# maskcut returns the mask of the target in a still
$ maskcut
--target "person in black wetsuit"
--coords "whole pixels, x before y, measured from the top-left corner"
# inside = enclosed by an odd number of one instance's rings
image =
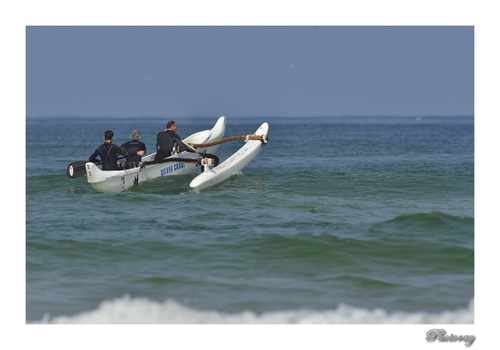
[[[157,134],[157,140],[156,144],[157,152],[154,160],[160,160],[170,156],[173,148],[176,146],[177,152],[186,151],[191,152],[202,153],[198,150],[193,150],[185,146],[181,139],[177,134],[178,124],[174,121],[169,121],[166,126],[165,130]]]
[[[107,130],[104,134],[104,138],[105,142],[96,149],[94,153],[90,156],[89,161],[94,163],[99,155],[102,166],[102,170],[122,170],[117,163],[117,154],[120,154],[124,156],[129,156],[128,152],[126,152],[121,149],[116,145],[112,143],[114,138],[114,134],[111,130]]]
[[[139,131],[135,130],[130,135],[131,141],[125,143],[120,146],[121,149],[129,154],[127,158],[127,162],[123,162],[120,164],[122,168],[126,169],[133,168],[137,167],[140,162],[142,157],[146,152],[146,145],[140,141],[141,135]]]

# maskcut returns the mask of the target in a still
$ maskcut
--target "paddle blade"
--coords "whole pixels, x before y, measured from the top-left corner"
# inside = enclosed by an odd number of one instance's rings
[[[89,161],[78,161],[72,163],[68,165],[66,172],[68,178],[72,179],[80,177],[86,174],[85,164]]]

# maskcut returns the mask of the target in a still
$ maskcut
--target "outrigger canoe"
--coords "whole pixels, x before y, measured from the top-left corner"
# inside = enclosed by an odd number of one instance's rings
[[[142,157],[140,167],[122,170],[102,171],[95,163],[86,161],[74,162],[69,165],[66,172],[67,176],[72,179],[86,174],[88,183],[98,192],[119,192],[150,179],[167,176],[188,175],[200,171],[200,166],[203,166],[203,173],[190,182],[193,189],[205,189],[218,183],[239,172],[253,160],[267,141],[268,124],[264,122],[254,135],[240,136],[235,136],[224,139],[226,119],[223,115],[218,120],[212,129],[198,132],[187,137],[182,141],[189,147],[198,149],[203,153],[199,154],[184,151],[161,160],[154,161],[156,153]],[[220,171],[218,171],[219,159],[215,154],[222,143],[235,140],[245,140],[246,144],[221,165]]]

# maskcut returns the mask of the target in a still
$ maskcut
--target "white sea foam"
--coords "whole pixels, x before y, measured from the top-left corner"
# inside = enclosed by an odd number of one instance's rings
[[[134,298],[126,295],[120,298],[103,301],[96,309],[69,316],[60,316],[52,317],[45,315],[40,323],[104,324],[470,324],[474,323],[474,300],[470,302],[467,308],[437,313],[423,312],[388,312],[382,309],[370,309],[358,308],[343,304],[332,310],[298,310],[272,311],[259,314],[249,311],[235,313],[201,310],[189,307],[170,299],[163,302],[152,301],[146,298]]]

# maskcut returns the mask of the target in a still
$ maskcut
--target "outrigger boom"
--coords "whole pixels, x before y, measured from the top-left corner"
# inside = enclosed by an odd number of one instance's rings
[[[193,147],[197,148],[208,147],[220,144],[227,142],[238,140],[245,140],[245,142],[247,142],[251,140],[259,140],[263,142],[265,144],[268,140],[268,136],[266,135],[258,135],[252,134],[254,135],[239,136],[235,136],[227,138],[225,138],[221,140],[209,143],[201,144],[194,144]]]

